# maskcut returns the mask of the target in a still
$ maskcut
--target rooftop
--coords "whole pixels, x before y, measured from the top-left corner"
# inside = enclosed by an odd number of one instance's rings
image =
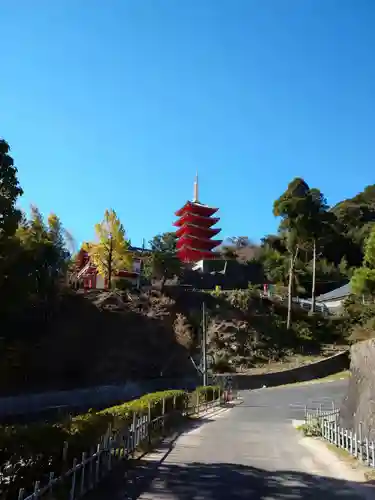
[[[338,288],[326,293],[319,296],[315,299],[319,302],[322,302],[330,300],[336,300],[348,297],[351,293],[351,290],[350,283],[348,283]]]

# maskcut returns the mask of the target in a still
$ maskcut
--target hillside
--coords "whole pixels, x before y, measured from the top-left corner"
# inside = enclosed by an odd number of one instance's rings
[[[0,390],[2,394],[82,387],[103,384],[122,383],[128,380],[140,380],[160,377],[177,378],[196,374],[188,354],[196,355],[199,350],[202,301],[207,303],[209,352],[216,365],[216,370],[246,369],[281,360],[295,353],[304,355],[319,354],[321,343],[329,343],[340,339],[340,327],[322,319],[311,318],[302,311],[296,309],[293,329],[287,333],[285,326],[285,306],[261,299],[248,290],[212,295],[199,292],[188,292],[176,287],[168,289],[168,296],[155,291],[140,294],[120,292],[103,292],[93,291],[86,294],[71,292],[64,294],[59,312],[48,330],[18,342],[3,345],[1,364]]]

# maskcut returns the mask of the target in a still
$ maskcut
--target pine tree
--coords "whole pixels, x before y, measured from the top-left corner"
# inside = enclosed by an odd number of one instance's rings
[[[13,236],[14,236],[21,218],[21,213],[16,207],[16,202],[19,196],[23,195],[23,191],[20,186],[17,177],[17,169],[12,158],[9,154],[10,148],[6,140],[0,139],[0,241]],[[0,249],[0,256],[1,254],[1,247]]]

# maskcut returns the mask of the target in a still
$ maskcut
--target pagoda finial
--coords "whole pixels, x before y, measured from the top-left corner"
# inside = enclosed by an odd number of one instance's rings
[[[199,190],[198,181],[198,172],[197,172],[195,177],[194,186],[194,192],[193,201],[194,203],[198,203],[199,198],[198,195]]]

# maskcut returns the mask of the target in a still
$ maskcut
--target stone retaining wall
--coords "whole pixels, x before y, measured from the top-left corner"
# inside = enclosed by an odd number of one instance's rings
[[[357,431],[358,435],[362,432],[362,437],[368,437],[372,440],[375,440],[375,339],[357,343],[351,347],[350,355],[351,359],[350,367],[351,373],[347,395],[344,400],[341,408],[340,417],[340,424],[347,429]]]
[[[320,361],[298,367],[293,369],[276,372],[252,375],[242,374],[236,374],[216,375],[216,379],[231,377],[233,381],[233,386],[239,390],[254,389],[262,388],[263,386],[270,387],[274,387],[287,384],[312,380],[318,378],[322,378],[349,368],[349,352],[345,351]]]

